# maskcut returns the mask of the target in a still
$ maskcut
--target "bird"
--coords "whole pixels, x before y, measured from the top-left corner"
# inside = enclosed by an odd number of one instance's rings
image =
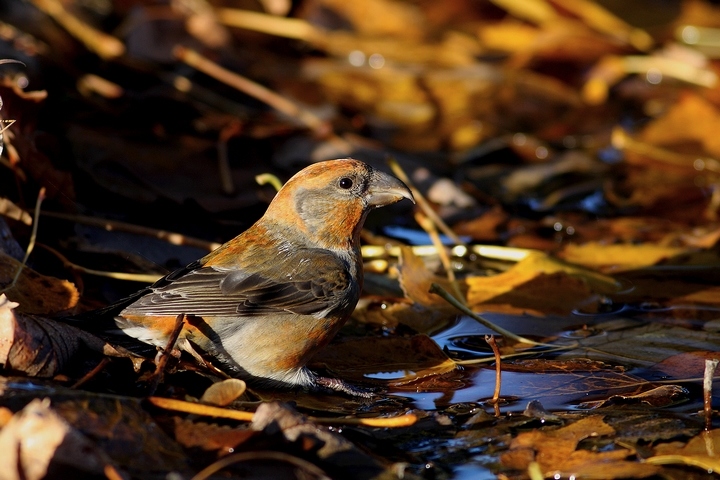
[[[114,311],[114,324],[125,334],[147,344],[162,348],[166,347],[179,314],[185,320],[174,347],[200,360],[206,356],[218,361],[221,369],[254,385],[344,392],[351,395],[368,396],[367,391],[337,378],[322,377],[308,369],[307,364],[337,333],[353,312],[361,294],[363,279],[360,234],[369,211],[407,199],[415,203],[412,193],[403,182],[356,159],[347,158],[313,163],[292,176],[275,195],[263,216],[245,231],[200,259],[167,275],[151,285],[105,309]]]

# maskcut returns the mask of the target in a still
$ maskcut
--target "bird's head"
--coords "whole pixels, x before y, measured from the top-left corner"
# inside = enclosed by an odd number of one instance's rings
[[[345,249],[357,246],[358,236],[367,214],[370,210],[391,204],[406,198],[414,202],[413,196],[407,186],[395,177],[379,171],[360,161],[352,159],[342,159],[316,163],[305,168],[292,177],[279,191],[268,208],[262,220],[270,220],[292,229],[299,229],[314,246],[322,248],[337,249]]]

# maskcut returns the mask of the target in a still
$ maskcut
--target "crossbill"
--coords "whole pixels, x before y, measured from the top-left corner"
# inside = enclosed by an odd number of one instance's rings
[[[306,367],[309,359],[332,339],[354,310],[362,289],[363,273],[359,236],[369,210],[407,199],[414,201],[410,190],[398,179],[353,159],[340,159],[313,164],[293,176],[278,192],[261,218],[247,230],[204,257],[170,274],[148,287],[112,306],[115,324],[126,334],[143,342],[160,347],[167,345],[178,315],[184,315],[184,323],[175,346],[199,359],[208,355],[229,373],[259,385],[301,387],[310,389],[325,388],[362,395],[362,391],[338,379],[319,377]]]

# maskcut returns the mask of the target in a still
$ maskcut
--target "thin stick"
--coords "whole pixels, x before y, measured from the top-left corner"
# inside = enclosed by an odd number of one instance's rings
[[[291,39],[302,40],[312,43],[316,43],[323,40],[325,36],[323,32],[304,20],[293,18],[288,18],[282,17],[244,10],[231,8],[218,8],[216,11],[218,21],[227,26],[246,29]]]
[[[57,212],[43,211],[42,215],[102,228],[108,231],[119,231],[152,237],[162,240],[174,245],[190,246],[206,250],[211,251],[219,247],[219,243],[205,241],[174,232],[170,232],[118,221],[103,219],[82,215],[74,215]]]
[[[720,362],[718,359],[706,359],[703,383],[704,417],[705,415],[705,430],[708,431],[712,429],[712,418],[713,414],[712,403],[712,390],[714,374],[719,362]]]
[[[89,372],[73,384],[70,388],[72,389],[76,389],[85,384],[93,378],[105,368],[110,361],[109,357],[103,357],[99,363]]]
[[[148,400],[151,404],[164,409],[205,416],[243,421],[252,421],[254,413],[189,402],[173,399],[158,397],[149,397]],[[363,426],[383,428],[403,427],[413,425],[417,420],[417,416],[411,413],[390,417],[360,418],[334,418],[308,417],[308,420],[314,423],[326,425],[342,425]]]
[[[61,2],[57,0],[32,0],[32,3],[39,9],[51,17],[73,36],[80,41],[90,50],[94,52],[102,58],[107,59],[118,57],[124,54],[125,48],[124,44],[116,38],[106,34],[82,21],[67,11]]]
[[[429,203],[414,185],[407,175],[394,158],[388,159],[388,163],[394,174],[402,181],[406,184],[411,191],[418,205],[432,222],[447,236],[457,245],[464,245],[464,243],[445,223],[432,208]]]
[[[515,334],[481,317],[471,310],[466,306],[462,304],[439,285],[433,282],[430,289],[431,293],[437,294],[465,314],[487,327],[509,339],[517,343],[521,343],[536,346],[553,346],[548,344],[537,342]]]
[[[175,324],[168,338],[166,346],[160,353],[160,357],[156,364],[156,368],[153,376],[153,380],[150,389],[151,393],[156,391],[157,387],[162,381],[169,357],[175,348],[179,335],[184,325],[185,314],[179,314],[176,318]]]
[[[206,467],[190,479],[193,480],[206,480],[221,470],[236,463],[259,460],[269,460],[275,462],[286,462],[309,473],[310,477],[325,480],[330,479],[324,471],[309,461],[291,455],[283,452],[275,451],[251,451],[247,452],[237,453],[223,457]],[[302,474],[302,479],[306,476]]]
[[[6,291],[12,289],[16,284],[24,267],[26,266],[28,259],[34,247],[36,241],[38,228],[41,204],[45,197],[45,188],[41,187],[39,191],[36,203],[33,220],[33,225],[29,242],[23,259],[11,283],[1,291]]]
[[[485,335],[485,341],[489,344],[493,351],[495,357],[496,365],[496,370],[495,387],[492,399],[492,404],[497,404],[499,401],[501,386],[501,355],[495,339],[493,335]]]
[[[456,279],[450,258],[445,247],[442,243],[434,223],[430,221],[428,217],[421,211],[417,211],[414,216],[417,222],[428,234],[438,254],[446,272],[446,274],[454,292],[453,292],[458,300],[465,303],[465,299],[459,286]]]
[[[296,119],[316,133],[319,137],[327,137],[330,132],[328,124],[309,111],[301,108],[296,104],[267,88],[241,75],[224,68],[193,50],[178,45],[174,51],[175,57],[192,67],[222,82],[263,102],[282,113]]]
[[[51,247],[40,243],[36,245],[48,251],[58,258],[62,262],[64,267],[74,271],[92,275],[99,276],[121,280],[132,281],[143,283],[153,283],[163,276],[162,275],[156,274],[129,273],[121,272],[112,272],[90,269],[74,263],[69,260],[62,253]]]

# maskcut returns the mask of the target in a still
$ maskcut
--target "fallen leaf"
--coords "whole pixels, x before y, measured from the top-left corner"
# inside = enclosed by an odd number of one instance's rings
[[[82,346],[86,347],[95,352],[118,357],[137,358],[132,354],[119,347],[112,346],[90,333],[57,321],[40,317],[24,315],[15,311],[17,304],[8,300],[4,294],[0,294],[0,363],[7,372],[20,372],[29,376],[52,377],[61,371],[74,357]]]
[[[174,432],[175,438],[180,444],[186,448],[200,448],[204,450],[218,450],[222,453],[229,453],[235,450],[239,446],[257,434],[257,432],[246,427],[234,428],[224,425],[211,424],[173,417],[175,425]]]
[[[720,472],[720,430],[716,429],[714,430],[704,431],[688,441],[685,445],[678,442],[674,442],[666,444],[660,444],[655,447],[655,456],[645,459],[648,464],[656,465],[677,464],[694,466],[702,469],[708,472]]]
[[[720,257],[713,252],[684,247],[673,247],[661,245],[654,243],[632,244],[628,243],[618,244],[607,244],[600,242],[589,242],[581,245],[569,243],[557,255],[566,261],[607,272],[614,272],[639,269],[645,267],[662,264],[667,265],[720,265]]]
[[[75,286],[69,281],[43,275],[26,266],[22,267],[22,263],[0,251],[0,290],[6,294],[9,299],[20,304],[18,311],[22,313],[42,315],[53,314],[71,309],[78,303],[79,294]],[[22,271],[16,283],[10,287],[15,276],[21,267]]]
[[[680,147],[684,144],[694,143],[702,147],[702,151],[714,158],[720,158],[720,137],[716,134],[720,127],[720,110],[714,105],[699,95],[686,90],[664,115],[649,123],[638,137],[639,140],[654,145],[668,147]],[[688,169],[694,169],[693,164],[691,161],[684,166]]]
[[[566,426],[558,428],[543,428],[521,433],[511,441],[509,451],[501,455],[501,462],[506,467],[525,471],[531,462],[537,462],[544,477],[568,477],[575,476],[581,478],[640,478],[657,474],[660,470],[649,465],[639,468],[636,462],[625,461],[633,452],[623,449],[597,452],[588,450],[577,450],[580,441],[590,437],[607,436],[615,434],[615,430],[603,421],[603,416],[593,415],[576,421]],[[579,476],[576,472],[596,472],[601,476],[595,477]]]
[[[239,379],[231,378],[214,383],[209,387],[205,391],[200,399],[201,402],[219,406],[227,406],[244,394],[246,390],[246,385],[244,381]]]
[[[365,337],[333,342],[313,358],[313,365],[327,368],[339,377],[350,381],[379,383],[383,380],[390,386],[399,387],[403,385],[413,385],[413,389],[421,387],[417,384],[428,380],[435,376],[446,374],[456,369],[456,363],[448,358],[434,341],[425,335],[415,335],[411,337]]]
[[[112,464],[108,456],[93,442],[71,426],[50,407],[50,399],[34,399],[23,409],[14,415],[10,421],[0,431],[0,451],[4,452],[0,457],[0,469],[3,479],[12,480],[39,480],[43,478],[51,478],[55,475],[75,476],[81,474],[103,475]]]
[[[604,400],[584,402],[577,405],[582,408],[599,408],[617,404],[632,404],[641,403],[657,408],[669,406],[676,402],[677,397],[684,397],[688,395],[688,390],[682,387],[675,385],[662,385],[637,394],[625,395],[613,395]]]

